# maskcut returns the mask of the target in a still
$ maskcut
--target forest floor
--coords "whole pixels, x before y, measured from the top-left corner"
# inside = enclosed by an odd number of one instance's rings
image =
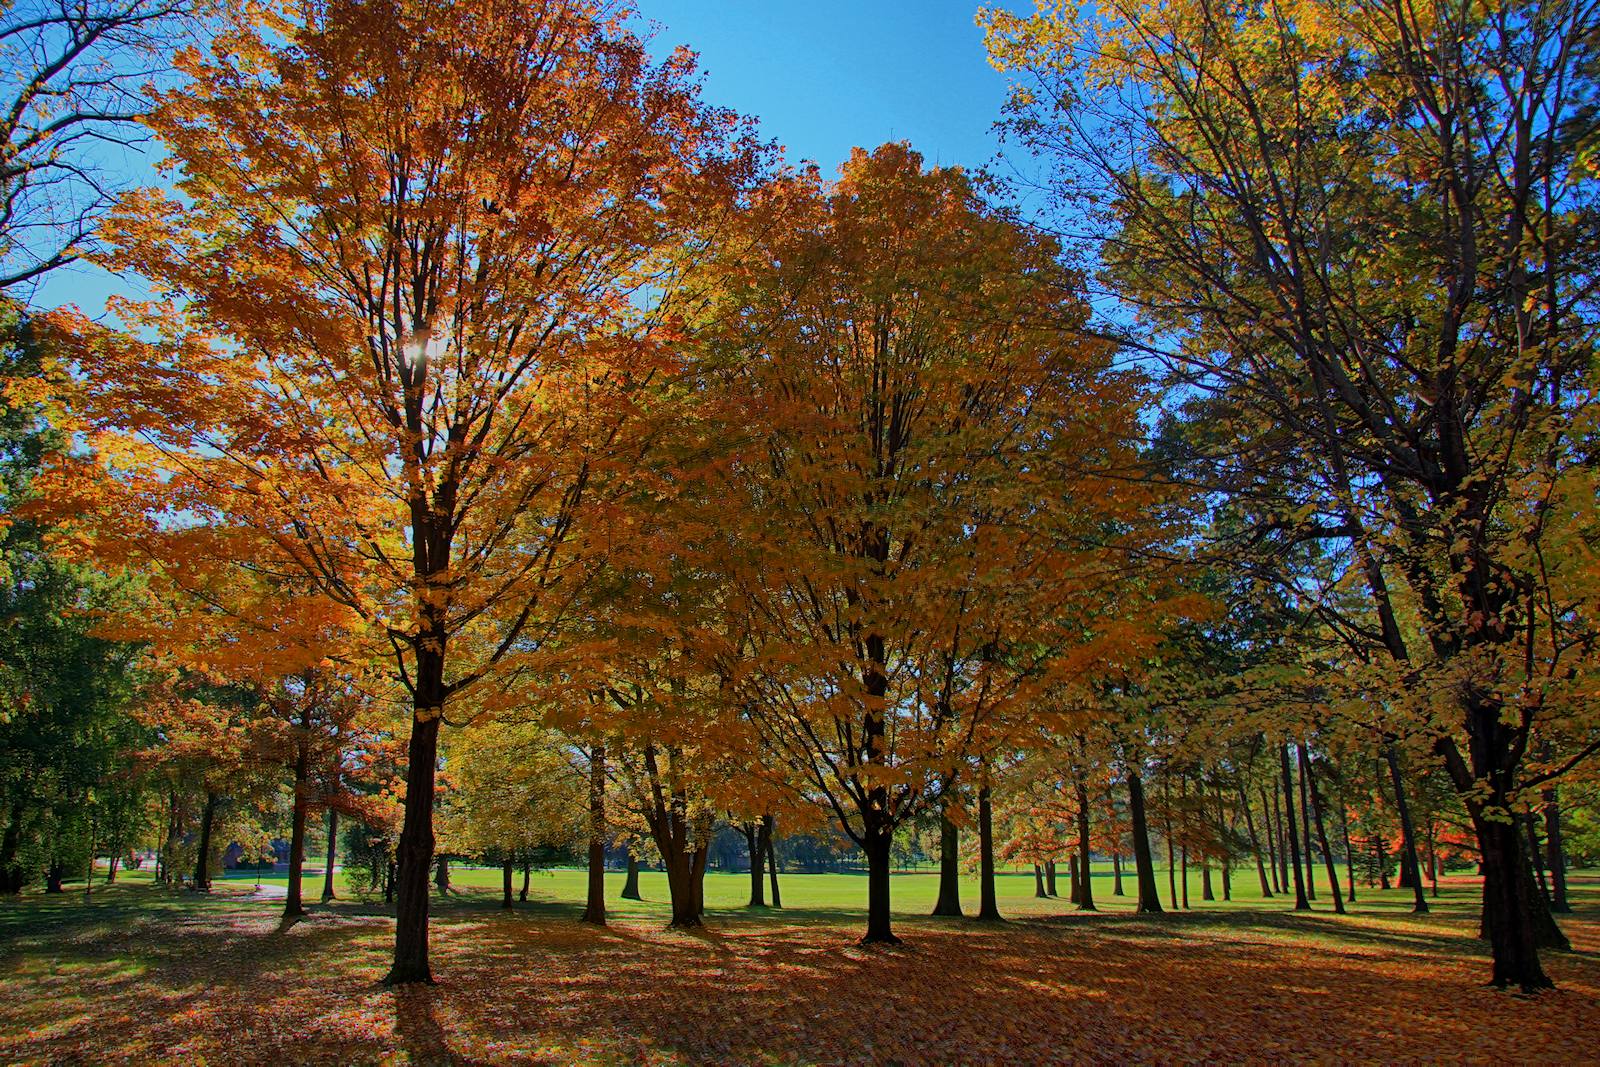
[[[1361,891],[1350,915],[1291,913],[1280,899],[1201,905],[1182,913],[1136,918],[1127,899],[1103,895],[1101,914],[1074,914],[1066,900],[1033,900],[1031,876],[1002,879],[1003,926],[897,914],[901,947],[859,947],[865,879],[851,875],[784,876],[785,911],[756,912],[732,906],[749,885],[742,875],[710,875],[708,927],[692,934],[666,930],[660,875],[646,875],[644,903],[624,905],[607,929],[581,925],[571,895],[579,872],[536,875],[531,901],[504,912],[485,872],[463,872],[466,891],[435,908],[433,945],[436,987],[382,988],[393,924],[380,907],[339,901],[287,926],[247,880],[223,883],[210,897],[159,890],[135,874],[114,887],[0,904],[0,1062],[569,1063],[1047,1062],[1069,1060],[1274,1060],[1291,1059],[1600,1062],[1600,873],[1574,876],[1575,913],[1561,919],[1576,951],[1545,955],[1557,991],[1529,997],[1484,988],[1489,966],[1475,933],[1474,881],[1450,879],[1430,916],[1411,916],[1403,893]],[[901,905],[921,911],[931,875],[896,877]]]

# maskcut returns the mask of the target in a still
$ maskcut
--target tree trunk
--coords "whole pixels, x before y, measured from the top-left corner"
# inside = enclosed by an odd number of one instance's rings
[[[451,890],[449,863],[448,855],[441,855],[437,857],[434,881],[439,894],[443,898],[447,898]]]
[[[1384,745],[1384,756],[1388,766],[1402,831],[1403,847],[1401,863],[1402,873],[1402,885],[1408,885],[1413,890],[1414,900],[1413,912],[1418,914],[1427,913],[1429,909],[1423,891],[1414,825],[1404,787],[1397,753],[1392,742]]]
[[[109,858],[106,884],[110,885],[115,883],[120,856],[120,850],[114,851]]]
[[[1290,865],[1293,869],[1293,881],[1296,899],[1295,911],[1310,910],[1304,875],[1300,864],[1299,845],[1295,824],[1293,806],[1294,788],[1287,746],[1279,743],[1278,748],[1280,758],[1283,793],[1289,802],[1284,805]]]
[[[324,876],[324,884],[321,895],[321,903],[325,904],[335,899],[334,883],[337,849],[338,815],[337,809],[329,807],[327,855]]]
[[[1316,900],[1315,881],[1315,869],[1312,846],[1312,822],[1306,776],[1302,772],[1299,777],[1300,811],[1301,822],[1300,826],[1302,851],[1305,868],[1305,889],[1308,900]]]
[[[1278,862],[1278,880],[1281,887],[1280,892],[1287,894],[1290,885],[1289,872],[1289,853],[1280,801],[1282,794],[1282,784],[1275,780],[1273,784],[1272,803],[1272,813],[1275,823],[1274,833],[1275,841],[1274,851]]]
[[[1056,860],[1047,860],[1044,864],[1045,888],[1048,897],[1059,897],[1057,881],[1058,872]]]
[[[663,864],[668,880],[672,915],[670,926],[679,929],[697,928],[702,925],[701,912],[693,897],[693,877],[694,855],[680,847],[663,853]]]
[[[1120,860],[1120,852],[1114,849],[1111,855],[1113,871],[1113,887],[1112,892],[1113,896],[1120,897],[1125,895],[1123,883],[1123,870]]]
[[[625,883],[620,895],[621,899],[633,900],[637,901],[642,899],[639,884],[639,866],[637,858],[630,847],[627,858],[627,870]]]
[[[979,790],[980,877],[980,909],[977,919],[987,921],[1003,921],[998,909],[995,879],[994,849],[992,825],[991,791],[986,781]]]
[[[1202,901],[1215,902],[1211,871],[1209,863],[1209,857],[1202,855],[1201,860],[1202,882]]]
[[[1346,866],[1348,888],[1347,893],[1347,900],[1352,903],[1356,901],[1356,879],[1353,852],[1349,833],[1348,810],[1341,791],[1340,814],[1341,829]]]
[[[1097,911],[1094,899],[1090,869],[1091,828],[1089,810],[1089,795],[1086,783],[1080,775],[1077,784],[1077,798],[1078,804],[1077,821],[1078,853],[1082,858],[1080,871],[1081,883],[1080,887],[1079,910],[1088,911]]]
[[[745,833],[750,861],[751,892],[748,907],[766,908],[764,866],[767,848],[765,838],[765,822],[753,824],[746,824],[742,831]]]
[[[1515,986],[1526,992],[1553,987],[1539,960],[1536,927],[1533,917],[1537,890],[1533,887],[1526,856],[1522,852],[1522,834],[1515,821],[1487,818],[1479,811],[1471,811],[1482,854],[1484,872],[1482,924],[1491,946],[1493,960],[1491,984],[1498,988]]]
[[[520,902],[527,902],[530,885],[531,869],[531,863],[524,861],[521,867],[522,879],[518,897]]]
[[[1337,874],[1337,864],[1329,846],[1323,813],[1323,802],[1307,746],[1301,743],[1298,747],[1302,779],[1308,787],[1319,846],[1322,853],[1334,909],[1337,914],[1344,914],[1346,910]],[[1420,901],[1420,886],[1418,890]]]
[[[940,860],[939,891],[933,915],[947,917],[959,917],[963,915],[960,899],[959,860],[959,828],[949,816],[946,802],[942,802],[940,809]]]
[[[211,840],[214,820],[219,798],[215,792],[208,790],[206,794],[206,803],[203,810],[194,881],[194,885],[197,890],[209,892],[211,888],[210,867]]]
[[[1543,861],[1543,851],[1537,835],[1534,813],[1528,812],[1518,817],[1525,826],[1529,851],[1530,864],[1536,876],[1536,883],[1547,910],[1550,902],[1550,892],[1545,873]]]
[[[502,905],[503,909],[509,910],[513,908],[514,878],[514,860],[508,852],[502,862],[502,880],[503,898]]]
[[[1137,913],[1162,913],[1156,885],[1150,846],[1143,785],[1137,770],[1130,765],[1127,770],[1130,805],[1130,814],[1138,894]]]
[[[1069,898],[1070,902],[1081,906],[1083,889],[1082,868],[1077,852],[1072,852],[1069,856]]]
[[[437,652],[419,643],[417,659],[417,692],[408,748],[408,763],[402,828],[396,854],[395,885],[396,913],[395,943],[391,968],[383,984],[432,983],[429,955],[429,874],[433,864],[435,843],[433,817],[438,738],[443,709],[443,644],[441,638]]]
[[[1251,846],[1251,851],[1257,867],[1262,899],[1272,899],[1274,895],[1270,887],[1261,841],[1257,834],[1247,792],[1242,782],[1239,787],[1239,797]]]
[[[310,756],[309,752],[312,712],[309,703],[302,711],[294,768],[294,790],[287,890],[283,915],[286,919],[304,915],[303,898],[303,878],[305,855],[305,838],[310,796],[309,769]]]
[[[605,841],[606,837],[605,793],[606,777],[606,753],[603,745],[595,744],[590,752],[589,799],[589,831],[587,873],[587,897],[585,909],[581,918],[584,923],[606,926],[606,904],[604,894]]]
[[[1390,878],[1388,873],[1389,865],[1386,849],[1386,843],[1383,834],[1379,832],[1373,839],[1376,859],[1380,881],[1380,889],[1386,891],[1391,888]]]
[[[59,859],[53,859],[46,868],[46,884],[45,893],[50,894],[60,894],[64,892],[63,882],[64,878],[64,867]]]
[[[1166,844],[1170,907],[1174,911],[1179,910],[1179,901],[1177,885],[1177,872],[1175,842],[1172,826],[1170,794],[1170,785],[1165,774],[1162,780],[1164,811],[1164,835]]]
[[[1571,911],[1568,900],[1566,874],[1566,860],[1561,825],[1560,807],[1556,786],[1546,786],[1541,795],[1545,828],[1546,848],[1546,860],[1551,876],[1551,911],[1559,913],[1567,913]]]
[[[892,933],[890,906],[890,880],[892,829],[884,817],[871,819],[867,824],[864,845],[868,866],[868,924],[863,944],[897,944],[901,940]]]
[[[768,843],[768,861],[767,865],[772,908],[782,908],[780,895],[778,863],[775,850],[775,821],[773,816],[766,816],[769,827],[767,839]]]
[[[1048,899],[1048,895],[1046,891],[1044,879],[1043,870],[1039,863],[1034,863],[1033,868],[1035,876],[1035,895],[1036,899]]]

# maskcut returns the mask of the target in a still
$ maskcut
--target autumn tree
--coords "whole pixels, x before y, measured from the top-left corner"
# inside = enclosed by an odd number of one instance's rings
[[[726,516],[727,561],[744,621],[728,672],[765,743],[791,763],[868,857],[868,942],[894,942],[889,919],[889,864],[893,831],[931,800],[931,783],[980,756],[1061,672],[1070,672],[1105,630],[1087,632],[1074,613],[1115,583],[1121,540],[1146,536],[1138,517],[1145,498],[1125,480],[1140,394],[1137,381],[1112,371],[1109,347],[1078,332],[1087,310],[1054,242],[985,205],[971,179],[957,169],[929,169],[903,144],[854,153],[836,184],[824,186],[814,173],[787,176],[766,189],[751,213],[757,248],[727,272],[719,298],[727,328],[718,338],[729,424],[744,429],[744,438],[712,475]]]
[[[1146,330],[1146,345],[1179,383],[1214,402],[1213,488],[1256,502],[1257,531],[1281,540],[1329,543],[1373,605],[1365,641],[1381,652],[1387,692],[1438,708],[1435,753],[1468,806],[1484,864],[1484,913],[1496,986],[1548,987],[1536,950],[1543,923],[1518,812],[1534,791],[1595,750],[1590,704],[1575,696],[1589,674],[1595,600],[1584,566],[1593,518],[1592,407],[1595,201],[1595,5],[1589,0],[1473,5],[1310,2],[1292,8],[1176,3],[1157,8],[1104,0],[1092,20],[986,12],[992,56],[1023,75],[1013,99],[1013,131],[1058,164],[1059,187],[1106,234],[1107,275]],[[1531,760],[1549,738],[1551,758]]]
[[[169,150],[176,189],[128,197],[107,231],[113,266],[148,278],[158,299],[124,314],[141,338],[82,330],[83,408],[91,441],[113,477],[60,490],[94,517],[97,536],[180,583],[189,559],[231,560],[288,579],[387,647],[391,674],[414,708],[399,859],[393,983],[429,980],[427,920],[438,731],[457,701],[488,709],[506,684],[551,681],[565,610],[605,550],[607,505],[647,437],[641,389],[671,369],[675,286],[694,228],[714,219],[745,162],[734,117],[700,105],[687,52],[652,64],[620,8],[565,0],[536,3],[312,2],[238,14],[207,50],[180,55],[184,89],[160,95],[148,124]]]

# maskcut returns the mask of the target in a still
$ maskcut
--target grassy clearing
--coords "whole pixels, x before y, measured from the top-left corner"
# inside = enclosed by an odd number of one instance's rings
[[[1014,921],[1001,926],[927,918],[937,884],[932,873],[898,875],[895,884],[902,948],[858,947],[866,880],[858,875],[786,875],[783,912],[746,910],[747,875],[708,875],[709,928],[696,934],[667,931],[662,876],[645,873],[643,903],[616,902],[621,876],[611,880],[614,925],[602,930],[578,924],[581,871],[536,873],[530,902],[507,913],[498,907],[498,871],[462,871],[462,894],[436,903],[434,945],[439,987],[398,992],[380,987],[393,926],[382,908],[345,900],[284,927],[275,901],[250,899],[251,882],[227,882],[211,897],[164,892],[136,874],[84,904],[80,893],[0,904],[0,965],[8,995],[0,1020],[0,1062],[768,1062],[1056,1060],[1065,1058],[1264,1059],[1311,1055],[1361,1059],[1591,1060],[1593,1022],[1600,1017],[1600,874],[1574,876],[1578,913],[1564,922],[1578,951],[1547,960],[1561,991],[1532,999],[1483,989],[1488,962],[1473,934],[1475,883],[1451,880],[1433,914],[1412,917],[1405,894],[1365,894],[1351,916],[1293,914],[1283,900],[1221,902],[1183,914],[1141,918],[1105,884],[1101,915],[1077,915],[1064,900],[1035,901],[1031,873],[1002,876],[1001,907]]]

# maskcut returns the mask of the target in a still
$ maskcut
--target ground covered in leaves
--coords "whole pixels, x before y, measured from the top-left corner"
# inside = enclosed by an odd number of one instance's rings
[[[100,892],[96,902],[36,898],[0,905],[0,1062],[718,1062],[743,1063],[1281,1059],[1594,1061],[1600,1053],[1600,882],[1580,878],[1578,914],[1563,919],[1576,951],[1547,957],[1558,991],[1529,998],[1483,988],[1488,964],[1472,934],[1471,884],[1453,885],[1435,915],[1414,919],[1391,901],[1345,917],[1293,914],[1268,902],[1141,919],[1118,900],[1100,915],[1059,914],[1066,902],[1017,903],[1018,918],[1003,925],[900,917],[901,947],[859,947],[859,916],[828,909],[714,914],[704,933],[668,932],[652,912],[630,912],[605,930],[582,926],[570,905],[528,903],[507,914],[490,895],[468,894],[439,908],[435,925],[436,988],[381,988],[393,923],[377,908],[338,903],[290,926],[281,925],[272,903],[224,893],[205,900],[133,885]]]

